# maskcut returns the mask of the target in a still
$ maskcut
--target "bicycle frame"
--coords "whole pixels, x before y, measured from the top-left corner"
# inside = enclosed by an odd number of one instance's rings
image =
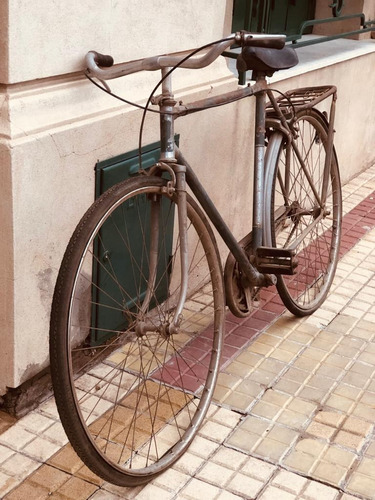
[[[219,96],[206,98],[184,105],[177,105],[173,98],[171,78],[167,68],[163,68],[162,96],[157,100],[160,108],[161,163],[167,163],[174,172],[176,179],[176,190],[178,198],[178,214],[180,231],[182,235],[180,244],[181,262],[181,279],[184,284],[179,301],[178,313],[182,311],[186,295],[188,270],[187,265],[186,216],[186,183],[191,189],[201,206],[240,266],[249,286],[256,287],[268,286],[275,283],[275,276],[260,273],[250,261],[243,247],[238,243],[183,154],[174,144],[174,120],[179,117],[254,95],[256,100],[254,154],[253,209],[252,236],[252,246],[254,254],[257,248],[264,244],[264,217],[263,208],[264,204],[265,174],[264,153],[265,149],[267,109],[271,108],[276,114],[276,118],[267,123],[281,131],[289,151],[287,158],[291,157],[290,148],[294,151],[320,206],[324,206],[330,168],[325,168],[322,193],[317,193],[316,189],[294,140],[293,120],[289,123],[268,86],[264,75],[257,75],[255,84]],[[333,95],[329,119],[328,138],[328,153],[326,159],[326,167],[330,165],[333,147],[333,121],[335,109],[336,93],[335,87],[331,87],[324,95],[318,97],[307,104],[305,108],[312,107],[329,95]],[[294,248],[320,220],[320,216],[303,232],[293,246]],[[178,326],[178,314],[175,315],[173,325]],[[266,97],[269,97],[270,105],[266,105]]]
[[[240,246],[211,200],[189,164],[180,151],[174,145],[174,121],[177,117],[182,116],[218,105],[226,104],[255,94],[257,111],[256,120],[256,128],[257,132],[255,147],[255,173],[256,185],[253,206],[253,230],[257,235],[256,245],[262,245],[262,226],[263,218],[262,209],[263,205],[264,155],[265,120],[266,110],[265,99],[267,84],[264,77],[260,78],[254,85],[239,89],[235,91],[193,102],[187,105],[173,106],[173,96],[171,86],[171,74],[164,79],[162,86],[162,101],[160,105],[161,116],[160,123],[161,151],[161,162],[170,162],[171,167],[175,172],[177,185],[186,181],[204,210],[226,244],[235,257],[250,284],[254,286],[264,286],[267,282],[267,277],[258,271],[249,261],[244,249]],[[179,188],[177,188],[178,196],[180,196]]]
[[[161,151],[160,160],[156,168],[167,170],[173,175],[170,185],[177,195],[178,216],[180,236],[181,278],[182,285],[175,316],[171,328],[177,330],[186,297],[188,273],[188,259],[186,197],[187,184],[239,265],[245,287],[259,287],[269,286],[276,283],[276,276],[259,271],[249,259],[245,250],[235,238],[199,181],[192,168],[174,143],[174,122],[176,118],[213,107],[230,103],[254,95],[256,100],[255,117],[253,207],[252,236],[252,253],[256,256],[257,249],[263,245],[273,246],[265,240],[264,221],[265,163],[265,151],[266,129],[271,127],[281,132],[286,147],[287,167],[293,150],[306,176],[308,182],[321,208],[324,206],[329,177],[329,168],[325,168],[322,193],[318,194],[295,140],[296,132],[293,128],[293,108],[291,120],[287,118],[281,107],[294,107],[293,102],[293,91],[282,94],[287,103],[274,97],[266,82],[265,74],[258,72],[253,85],[213,97],[205,98],[185,105],[176,103],[172,90],[172,68],[179,66],[187,68],[200,68],[208,65],[234,41],[242,41],[248,37],[252,44],[256,44],[257,36],[261,39],[260,43],[264,46],[264,35],[252,35],[244,33],[233,35],[220,41],[204,55],[196,58],[185,57],[184,54],[152,57],[112,67],[113,59],[90,51],[86,57],[88,67],[97,78],[107,80],[143,70],[151,70],[162,69],[162,90],[161,95],[152,99],[151,103],[159,105],[160,113],[160,133]],[[333,144],[333,122],[336,91],[336,87],[322,87],[316,96],[313,88],[303,89],[304,95],[298,94],[298,110],[312,107],[330,95],[333,95],[330,116],[328,122],[327,153],[325,167],[329,167],[332,158]],[[150,262],[157,261],[151,257],[157,250],[157,238],[153,236],[150,252]],[[320,221],[318,216],[301,235],[300,240]],[[98,55],[108,68],[104,70],[95,65]],[[273,35],[266,35],[267,40],[274,45]],[[152,278],[156,271],[151,269],[150,274]],[[148,284],[152,292],[153,282]],[[293,247],[286,250],[293,252]],[[281,38],[276,35],[277,41]],[[270,102],[266,103],[267,96]]]

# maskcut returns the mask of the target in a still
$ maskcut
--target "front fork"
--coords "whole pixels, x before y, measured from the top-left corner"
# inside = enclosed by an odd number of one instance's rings
[[[174,123],[173,108],[176,103],[173,98],[169,68],[164,68],[163,73],[162,94],[154,100],[154,104],[159,104],[160,110],[161,150],[160,162],[156,165],[156,169],[168,171],[173,179],[168,184],[167,189],[172,196],[173,191],[177,199],[177,216],[179,232],[179,239],[176,243],[179,247],[180,261],[181,285],[173,318],[168,325],[154,325],[148,324],[146,319],[138,323],[138,332],[141,336],[148,331],[154,331],[160,328],[168,335],[177,333],[182,320],[182,313],[187,296],[188,284],[188,238],[187,233],[188,221],[187,212],[186,167],[178,164],[175,157],[174,134]],[[143,318],[145,318],[154,292],[157,270],[160,227],[161,195],[151,202],[151,238],[149,256],[149,264],[150,264],[148,285],[146,295],[141,308]],[[152,168],[150,174],[154,173]]]
[[[172,334],[176,333],[182,321],[182,311],[187,297],[188,281],[188,242],[187,229],[188,225],[187,216],[187,203],[186,180],[186,167],[182,165],[175,165],[174,169],[176,176],[176,188],[179,236],[179,241],[180,261],[181,283],[177,307],[176,307],[173,319],[169,327],[169,333]]]

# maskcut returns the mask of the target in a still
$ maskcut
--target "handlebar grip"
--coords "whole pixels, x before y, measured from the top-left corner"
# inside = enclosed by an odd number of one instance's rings
[[[91,51],[94,55],[94,60],[97,65],[103,67],[109,67],[113,66],[114,62],[114,60],[112,56],[99,53],[95,51]]]
[[[261,47],[265,48],[282,49],[285,45],[286,40],[286,36],[277,34],[273,35],[269,34],[251,33],[244,31],[240,32],[241,41],[241,45],[244,46]]]

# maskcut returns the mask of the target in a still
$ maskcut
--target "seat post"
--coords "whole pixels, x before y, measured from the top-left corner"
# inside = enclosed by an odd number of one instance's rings
[[[254,177],[253,181],[254,185],[253,213],[252,244],[254,250],[263,244],[263,213],[264,191],[264,159],[265,137],[266,129],[265,131],[266,99],[266,91],[262,90],[255,95],[256,99],[255,128],[254,157]],[[255,78],[257,83],[265,83],[265,74],[261,72],[256,72]]]

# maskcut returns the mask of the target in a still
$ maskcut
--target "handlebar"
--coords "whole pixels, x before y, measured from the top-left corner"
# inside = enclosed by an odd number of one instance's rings
[[[194,56],[184,61],[182,60],[192,51],[188,51],[176,54],[156,56],[119,64],[113,67],[114,61],[112,57],[108,55],[104,55],[94,51],[90,51],[86,56],[85,60],[88,72],[93,76],[101,80],[108,80],[142,71],[153,71],[168,67],[173,67],[177,65],[183,68],[197,69],[205,67],[212,63],[216,59],[231,45],[235,42],[242,46],[252,46],[279,49],[284,48],[286,36],[283,35],[255,34],[241,31],[213,44],[204,55]],[[101,69],[104,67],[108,69]]]

